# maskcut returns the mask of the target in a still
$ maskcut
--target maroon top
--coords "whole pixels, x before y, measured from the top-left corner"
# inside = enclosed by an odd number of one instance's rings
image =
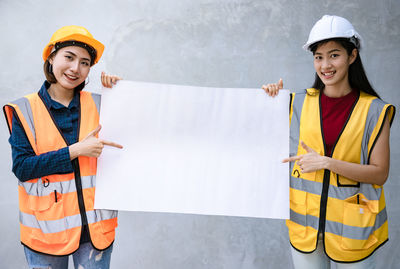
[[[358,92],[353,89],[350,93],[342,97],[337,98],[333,98],[326,96],[323,92],[321,95],[321,104],[322,122],[324,138],[326,149],[325,155],[330,157],[332,149],[348,118],[352,110],[354,104],[358,97]]]

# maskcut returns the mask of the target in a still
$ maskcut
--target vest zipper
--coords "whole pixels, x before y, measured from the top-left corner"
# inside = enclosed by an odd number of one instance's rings
[[[324,248],[325,250],[325,238],[326,216],[327,208],[328,194],[330,182],[330,170],[325,169],[324,171],[323,184],[320,203],[320,207],[319,224],[317,238],[317,246],[318,242],[318,238],[321,233],[322,235]],[[334,151],[339,140],[347,124],[350,119],[356,105],[360,97],[359,92],[357,97],[353,104],[346,121],[343,126],[334,144],[328,157],[332,158]],[[324,148],[324,156],[326,152],[326,146],[323,129],[322,111],[321,102],[321,98],[322,92],[319,95],[319,102],[320,122],[320,126],[321,132]]]
[[[323,236],[324,237],[325,226],[326,220],[326,210],[327,206],[328,194],[330,179],[330,171],[328,170],[324,170],[324,174],[322,191],[321,195],[320,208],[318,237],[321,232]]]
[[[81,239],[86,230],[89,237],[89,241],[91,242],[90,233],[88,225],[87,217],[86,212],[84,200],[83,198],[82,183],[80,171],[79,161],[79,157],[78,157],[73,160],[73,162],[75,179],[75,183],[76,185],[78,202],[81,218],[82,223],[81,230]],[[80,131],[81,119],[81,108],[80,97],[79,99],[79,107],[78,105],[79,113],[78,121],[77,134],[77,142],[79,142]]]
[[[81,217],[82,223],[82,232],[83,230],[84,225],[88,225],[84,201],[83,197],[82,184],[80,172],[80,168],[78,158],[77,158],[73,160],[74,173],[75,177],[75,182],[77,193],[78,203]]]
[[[321,194],[320,203],[319,224],[318,228],[317,241],[316,245],[318,245],[318,239],[320,234],[322,234],[323,238],[323,243],[325,240],[324,241],[324,236],[326,217],[326,211],[327,205],[330,176],[330,171],[325,169],[324,171],[323,182],[322,190]],[[323,129],[322,109],[321,102],[321,97],[322,93],[320,93],[319,96],[319,101],[320,123],[320,129],[323,142],[324,150],[324,156],[326,152],[326,146]],[[331,151],[331,155],[333,151],[335,146],[335,144]]]

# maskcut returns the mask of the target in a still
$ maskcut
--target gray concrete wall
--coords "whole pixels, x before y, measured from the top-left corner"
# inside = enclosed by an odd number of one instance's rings
[[[340,0],[336,1],[242,0],[163,0],[108,1],[104,0],[70,1],[25,1],[0,0],[0,105],[37,90],[44,79],[41,56],[42,50],[53,32],[61,26],[73,24],[85,26],[107,46],[101,62],[92,68],[88,90],[98,91],[100,87],[99,76],[102,70],[120,75],[129,80],[221,87],[257,87],[266,82],[275,82],[282,76],[286,88],[297,90],[311,86],[314,74],[311,54],[301,49],[313,24],[324,14],[336,14],[348,18],[365,40],[365,49],[361,52],[362,58],[370,80],[384,100],[400,107],[399,87],[400,83],[400,1],[394,0]],[[260,219],[170,214],[121,212],[112,262],[112,268],[142,268],[147,269],[170,268],[178,269],[195,268],[215,269],[256,268],[292,268],[286,227],[283,221]],[[19,241],[17,182],[11,171],[11,158],[7,128],[4,120],[0,120],[0,183],[0,211],[2,215],[0,225],[0,268],[26,268],[23,251]],[[398,268],[400,247],[400,180],[399,116],[393,123],[391,135],[391,166],[390,177],[385,185],[390,233],[390,241],[377,252],[379,268]]]

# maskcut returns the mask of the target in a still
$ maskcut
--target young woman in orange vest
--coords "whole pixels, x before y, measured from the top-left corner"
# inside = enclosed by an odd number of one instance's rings
[[[85,82],[91,67],[98,62],[105,47],[92,36],[88,30],[79,26],[65,26],[56,31],[43,51],[44,69],[46,80],[39,91],[19,99],[4,106],[4,110],[11,135],[9,141],[12,147],[13,171],[18,179],[21,241],[24,246],[25,254],[30,268],[68,268],[68,255],[73,254],[75,268],[109,268],[110,260],[117,222],[117,212],[108,210],[94,210],[94,203],[96,167],[97,158],[105,145],[122,148],[119,144],[97,138],[100,128],[99,121],[100,95],[84,91]],[[101,80],[104,87],[111,87],[122,78],[102,73]]]
[[[295,268],[330,268],[330,264],[336,264],[336,268],[375,268],[374,252],[388,240],[388,227],[383,187],[389,172],[389,133],[395,110],[393,106],[382,101],[370,84],[364,71],[359,53],[362,46],[362,40],[349,21],[341,17],[324,15],[313,27],[304,48],[314,54],[315,81],[311,89],[291,94],[290,121],[290,157],[282,161],[290,163],[290,218],[287,222],[292,252],[292,256]],[[275,96],[283,86],[282,79],[277,83],[268,84],[261,87],[271,96]]]

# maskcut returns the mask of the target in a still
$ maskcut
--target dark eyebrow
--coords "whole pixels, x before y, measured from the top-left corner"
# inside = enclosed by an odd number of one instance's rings
[[[334,49],[328,52],[329,53],[336,52],[336,51],[340,52],[342,50],[338,49]]]
[[[70,54],[76,57],[78,56],[74,53],[70,51],[65,51],[65,52]],[[86,60],[90,62],[90,59],[86,58],[82,58],[82,60]]]
[[[342,50],[338,49],[334,49],[327,52],[330,53],[328,54],[338,51],[339,52]],[[315,56],[317,54],[322,55],[322,53],[316,52],[315,51]]]

